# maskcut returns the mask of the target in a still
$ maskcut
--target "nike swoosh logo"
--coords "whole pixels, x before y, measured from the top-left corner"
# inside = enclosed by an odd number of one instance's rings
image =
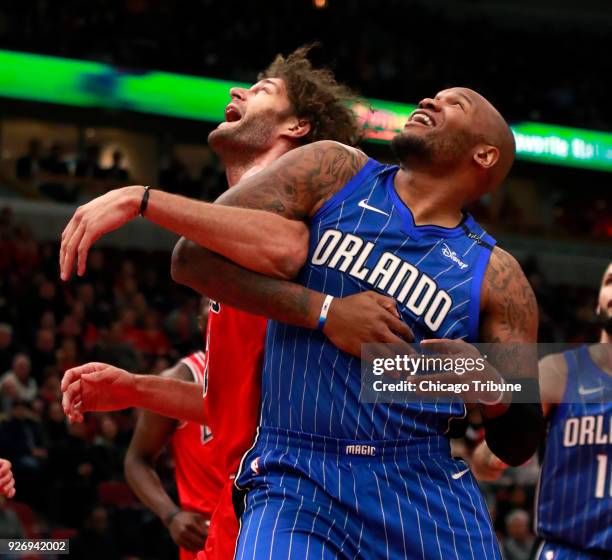
[[[599,387],[588,389],[580,385],[578,390],[579,394],[584,396],[598,393],[602,391],[603,391],[604,387]]]
[[[470,471],[470,468],[468,468],[464,470],[453,474],[451,475],[454,480],[458,480],[468,472]]]
[[[377,208],[373,207],[368,204],[367,203],[367,199],[362,199],[358,204],[359,207],[387,216],[389,216],[389,213],[387,213]]]

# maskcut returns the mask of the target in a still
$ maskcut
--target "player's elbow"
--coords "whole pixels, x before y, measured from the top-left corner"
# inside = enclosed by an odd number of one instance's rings
[[[171,277],[176,282],[193,288],[196,280],[195,273],[197,270],[198,274],[197,280],[201,283],[203,279],[203,275],[206,271],[207,267],[199,266],[198,260],[201,260],[201,255],[204,249],[195,243],[185,238],[181,238],[175,246],[172,254],[171,265]]]
[[[154,462],[152,457],[145,456],[144,454],[137,452],[131,445],[127,451],[124,460],[124,475],[131,487],[133,481],[138,479],[143,468],[152,468]]]
[[[285,238],[272,246],[269,256],[270,266],[269,275],[285,280],[289,280],[295,278],[305,263],[308,255],[309,233],[308,227],[302,222],[296,222],[292,224],[291,229]]]

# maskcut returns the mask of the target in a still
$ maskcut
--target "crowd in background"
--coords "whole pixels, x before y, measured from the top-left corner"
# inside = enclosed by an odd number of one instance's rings
[[[541,25],[526,20],[493,25],[488,15],[451,17],[441,3],[395,0],[329,0],[327,10],[315,10],[311,1],[222,3],[213,1],[92,0],[86,3],[72,1],[25,0],[0,4],[0,48],[98,60],[123,67],[159,69],[249,82],[254,80],[263,62],[308,41],[314,28],[324,47],[312,54],[316,61],[332,66],[338,77],[369,97],[412,102],[457,82],[480,90],[492,99],[510,121],[531,120],[607,130],[612,119],[600,56],[583,56],[583,52],[606,53],[608,39],[598,27]],[[9,502],[0,497],[0,538],[21,536],[70,536],[74,557],[114,559],[129,555],[141,558],[168,558],[175,550],[160,521],[138,503],[125,484],[122,462],[135,423],[136,411],[88,415],[84,424],[68,425],[61,409],[59,383],[65,369],[92,360],[107,362],[135,372],[158,373],[203,343],[196,321],[198,297],[170,281],[168,254],[107,249],[91,251],[86,276],[65,284],[58,281],[57,244],[37,242],[23,223],[16,223],[8,210],[0,212],[0,456],[12,461],[17,483],[17,497]],[[81,153],[67,157],[61,142],[34,140],[15,163],[15,177],[32,182],[43,196],[62,202],[79,202],[135,179],[118,150],[111,166],[101,167],[99,146],[84,146]],[[522,263],[540,304],[540,341],[586,342],[598,338],[593,313],[596,289],[551,284],[534,258]],[[538,466],[510,469],[498,484],[482,485],[507,560],[524,560],[532,543],[531,518]],[[612,236],[612,223],[601,177],[590,180],[588,193],[564,170],[556,171],[560,188],[549,205],[552,225],[567,235]],[[193,176],[178,156],[170,153],[160,171],[159,182],[166,190],[213,201],[222,189],[221,170],[206,164],[200,176]],[[499,225],[527,231],[519,206],[509,198],[494,215],[486,204],[477,208],[476,217],[492,218]],[[467,456],[484,434],[473,424],[455,445],[458,452]],[[172,458],[165,454],[159,461],[163,484],[172,489]],[[575,80],[571,68],[580,68],[581,80]]]
[[[61,408],[60,379],[66,369],[92,360],[110,363],[133,372],[157,373],[169,367],[179,358],[203,346],[197,322],[198,300],[195,294],[176,285],[168,276],[170,255],[108,250],[91,252],[86,276],[63,284],[58,277],[58,247],[54,244],[42,244],[33,239],[25,225],[14,222],[9,211],[2,211],[0,220],[0,456],[12,462],[18,489],[15,501],[0,503],[0,538],[19,535],[54,534],[66,528],[80,531],[74,547],[84,546],[91,549],[84,558],[118,558],[118,550],[148,557],[166,557],[171,549],[155,520],[139,506],[123,482],[123,457],[134,426],[135,412],[89,415],[84,424],[68,424]]]
[[[55,141],[47,141],[47,147],[39,138],[33,138],[29,142],[27,151],[19,156],[15,162],[14,175],[21,185],[28,185],[30,189],[27,194],[35,193],[37,198],[40,194],[45,199],[67,203],[83,203],[112,189],[130,184],[132,178],[129,168],[123,164],[124,154],[119,150],[112,151],[112,165],[105,167],[101,166],[100,147],[96,144],[86,145],[82,154],[67,154],[61,142]],[[158,184],[166,191],[200,199],[214,200],[223,190],[222,169],[210,158],[209,162],[203,161],[200,175],[194,177],[185,164],[172,150],[160,167]]]
[[[327,9],[315,10],[312,1],[223,3],[212,0],[198,1],[106,0],[50,2],[46,0],[27,0],[0,5],[0,47],[69,57],[94,59],[124,67],[151,68],[251,82],[263,63],[280,51],[288,52],[317,35],[324,46],[323,61],[333,66],[339,78],[369,97],[412,102],[452,84],[468,85],[487,94],[510,120],[533,120],[607,130],[612,119],[604,77],[610,73],[609,60],[599,55],[608,51],[609,26],[586,24],[582,18],[541,24],[557,15],[550,9],[549,18],[493,16],[474,1],[472,10],[449,10],[449,3],[399,0],[329,0]],[[580,80],[574,79],[579,68]]]
[[[92,360],[110,363],[134,372],[158,373],[203,343],[196,319],[198,300],[195,294],[174,284],[169,277],[169,255],[96,249],[90,253],[86,275],[65,284],[58,279],[58,244],[37,242],[24,224],[16,223],[8,209],[0,213],[0,456],[12,461],[18,489],[16,500],[0,502],[0,538],[19,535],[69,535],[76,538],[74,546],[91,547],[87,559],[103,558],[111,560],[127,553],[143,558],[165,558],[173,548],[159,522],[137,502],[124,483],[122,462],[134,425],[136,411],[87,415],[85,424],[68,424],[61,409],[60,380],[65,369]],[[593,341],[598,331],[593,319],[596,290],[549,285],[533,259],[523,264],[540,302],[541,341]],[[486,487],[495,526],[505,543],[521,542],[532,538],[529,516],[533,500],[535,479],[533,470],[522,468],[507,476],[502,484]],[[483,434],[472,425],[458,445],[467,455]],[[161,461],[163,481],[171,487],[171,458],[165,456]],[[519,556],[508,556],[508,560],[520,560]]]

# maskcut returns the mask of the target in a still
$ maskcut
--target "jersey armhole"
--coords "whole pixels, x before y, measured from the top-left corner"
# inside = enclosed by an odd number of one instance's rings
[[[373,170],[377,165],[381,165],[375,160],[370,158],[360,170],[340,189],[318,209],[311,219],[311,223],[321,219],[332,210],[337,207],[357,189],[361,184],[365,176]]]
[[[471,286],[470,301],[469,325],[468,329],[470,342],[479,342],[479,333],[481,298],[481,290],[485,272],[491,256],[494,247],[496,243],[495,239],[485,234],[481,239],[488,245],[480,245],[481,249],[474,265],[474,273]]]
[[[186,366],[192,374],[193,380],[196,384],[200,384],[202,382],[199,378],[199,376],[193,364],[186,358],[180,361],[180,363]]]

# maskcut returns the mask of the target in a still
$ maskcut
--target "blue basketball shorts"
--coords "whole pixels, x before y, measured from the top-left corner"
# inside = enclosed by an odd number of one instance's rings
[[[237,503],[241,511],[240,532],[235,558],[239,560],[336,559],[493,560],[502,558],[485,502],[467,464],[451,457],[448,439],[443,437],[388,441],[365,441],[345,440],[265,427],[259,429],[255,445],[244,457],[236,483]]]

